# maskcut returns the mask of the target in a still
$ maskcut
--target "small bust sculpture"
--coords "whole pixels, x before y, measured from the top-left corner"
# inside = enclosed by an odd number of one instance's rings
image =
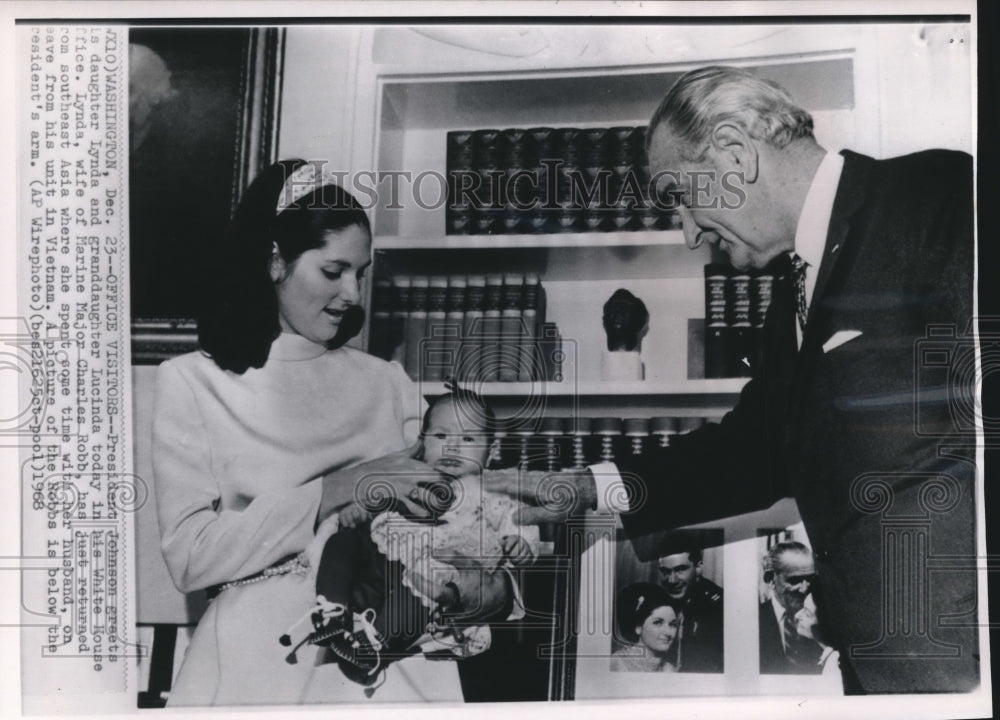
[[[613,352],[638,352],[642,337],[648,329],[649,314],[643,302],[626,289],[617,289],[603,307],[603,326],[607,335],[607,350]]]

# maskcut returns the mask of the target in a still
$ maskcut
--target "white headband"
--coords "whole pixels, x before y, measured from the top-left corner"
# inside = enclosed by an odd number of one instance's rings
[[[323,172],[322,167],[323,163],[307,162],[292,173],[286,180],[279,194],[275,213],[278,214],[302,198],[324,185],[336,183],[336,177],[332,174]]]

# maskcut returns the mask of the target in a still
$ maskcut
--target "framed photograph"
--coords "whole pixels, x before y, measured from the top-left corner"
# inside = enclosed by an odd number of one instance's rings
[[[816,584],[817,574],[812,549],[802,524],[786,528],[766,528],[758,531],[761,580],[758,602],[759,668],[761,675],[777,675],[809,677],[818,676],[839,678],[838,653],[831,647],[821,613],[817,609],[813,589]]]
[[[195,320],[212,285],[211,275],[220,265],[220,246],[241,191],[260,169],[274,160],[280,109],[280,92],[285,30],[276,28],[204,27],[138,27],[129,29],[129,84],[130,134],[129,155],[131,292],[133,363],[154,363],[197,346]]]
[[[568,675],[575,699],[741,695],[842,695],[836,654],[818,640],[799,650],[803,665],[811,661],[816,667],[776,672],[773,664],[760,664],[775,645],[760,626],[765,608],[775,614],[770,601],[776,585],[780,596],[802,603],[793,605],[800,632],[823,638],[816,621],[815,606],[806,589],[814,576],[807,563],[812,553],[793,502],[783,501],[768,510],[724,521],[630,540],[613,517],[591,516],[575,535],[580,552],[575,577],[580,583],[569,592],[576,624],[575,666]],[[769,551],[778,561],[765,566]]]

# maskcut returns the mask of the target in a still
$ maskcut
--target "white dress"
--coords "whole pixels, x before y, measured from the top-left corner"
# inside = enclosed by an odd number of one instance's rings
[[[153,425],[153,461],[163,555],[176,586],[186,593],[251,576],[303,551],[313,538],[321,494],[320,474],[331,468],[352,466],[405,448],[417,439],[424,406],[418,389],[399,367],[350,348],[329,351],[297,335],[283,334],[274,343],[266,366],[238,375],[220,370],[212,360],[196,352],[163,363],[158,372]],[[315,666],[309,653],[300,651],[298,664],[288,664],[278,638],[314,603],[315,589],[306,575],[293,573],[227,589],[212,601],[198,625],[169,698],[170,705],[282,704],[312,702],[460,701],[462,697],[455,663],[426,662],[420,655],[395,664],[372,700],[366,700],[362,687],[345,679],[335,665]]]
[[[466,490],[459,494],[453,507],[442,515],[436,524],[415,523],[395,512],[382,513],[371,522],[371,537],[380,550],[388,559],[400,562],[403,567],[402,581],[427,608],[434,608],[434,600],[423,591],[429,588],[455,581],[457,572],[454,566],[439,559],[447,552],[454,551],[481,561],[488,567],[498,565],[502,560],[501,540],[505,536],[518,535],[526,541],[531,550],[532,558],[538,558],[539,532],[537,525],[517,525],[516,518],[520,503],[508,496],[482,490],[478,483],[465,480]],[[515,608],[516,617],[524,615]]]

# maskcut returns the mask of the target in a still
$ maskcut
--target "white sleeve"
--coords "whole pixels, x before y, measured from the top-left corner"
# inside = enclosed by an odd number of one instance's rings
[[[154,407],[152,454],[162,552],[173,581],[180,591],[188,592],[252,575],[288,556],[302,551],[312,538],[322,490],[321,482],[309,481],[295,488],[260,494],[240,511],[218,509],[222,493],[212,471],[211,447],[194,391],[175,363],[166,362],[158,370]]]
[[[588,467],[594,478],[596,493],[597,513],[607,514],[619,512],[629,509],[626,507],[614,507],[612,500],[615,486],[622,484],[621,477],[615,464],[610,462],[603,462]]]
[[[500,571],[505,572],[509,578],[514,596],[513,601],[513,606],[510,614],[505,620],[512,621],[522,619],[526,614],[525,607],[522,594],[520,590],[518,580],[510,569],[505,566],[501,566]]]
[[[404,439],[408,447],[419,439],[423,421],[423,417],[427,409],[428,404],[422,395],[421,387],[408,376],[402,366],[397,362],[390,362],[393,380],[396,384],[401,399],[402,415],[400,419],[403,430]]]

